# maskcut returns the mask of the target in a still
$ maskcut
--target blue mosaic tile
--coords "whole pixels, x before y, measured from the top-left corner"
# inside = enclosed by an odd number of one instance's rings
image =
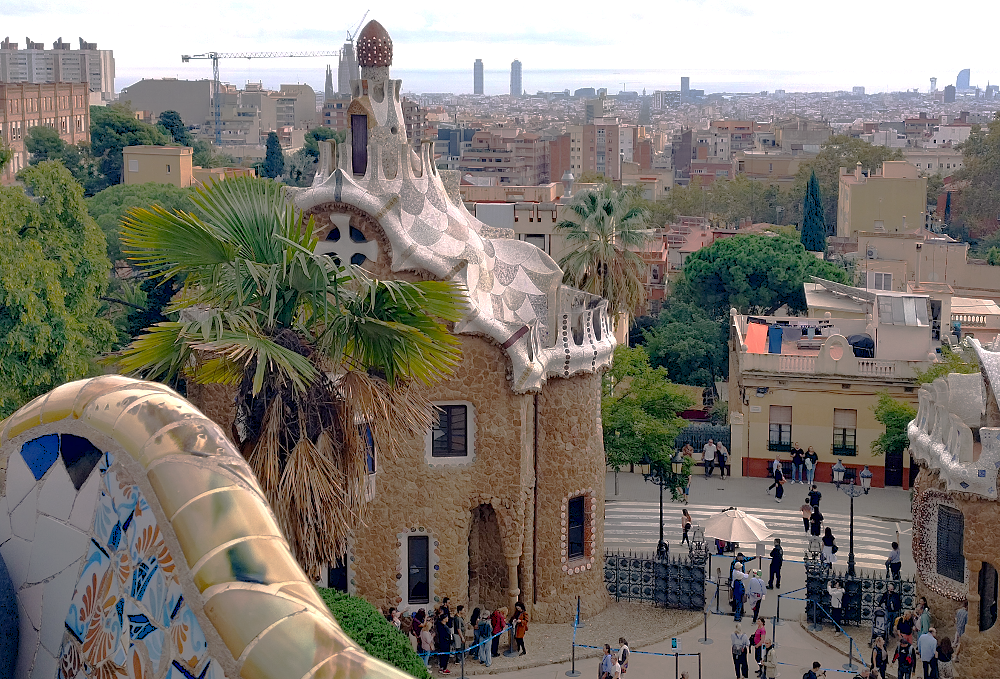
[[[978,477],[981,478],[985,478],[986,476],[986,470],[984,469],[979,469],[978,472]]]
[[[970,488],[969,487],[970,484],[966,483],[968,482],[963,481],[958,484],[964,489]]]
[[[22,446],[21,453],[22,457],[37,481],[46,473],[58,457],[59,449],[59,434],[51,434],[28,441]]]

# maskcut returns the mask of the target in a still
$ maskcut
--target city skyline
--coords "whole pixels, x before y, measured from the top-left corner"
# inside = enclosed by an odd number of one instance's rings
[[[482,32],[488,24],[488,9],[473,7],[459,14],[435,8],[414,10],[412,5],[394,0],[382,4],[367,17],[378,19],[393,37],[397,66],[418,73],[436,73],[433,83],[452,82],[451,88],[429,87],[423,91],[473,92],[472,68],[454,69],[454,65],[482,59],[487,68],[486,94],[499,94],[508,88],[491,88],[489,74],[516,58],[524,64],[523,85],[526,92],[555,89],[537,75],[559,71],[613,73],[638,70],[676,74],[660,83],[637,81],[627,89],[679,89],[679,74],[691,75],[693,87],[711,92],[731,89],[717,85],[768,85],[752,89],[784,89],[788,91],[830,91],[862,86],[869,92],[927,89],[930,77],[937,77],[939,89],[954,83],[958,71],[970,67],[973,87],[1000,81],[987,41],[966,40],[948,52],[913,50],[901,61],[874,47],[896,36],[919,35],[924,23],[899,0],[894,0],[879,10],[895,17],[889,32],[882,22],[855,22],[848,31],[816,32],[804,28],[823,20],[820,11],[779,0],[743,5],[737,0],[692,0],[615,14],[600,23],[575,19],[560,7],[514,2],[509,9],[532,19]],[[152,11],[116,0],[107,1],[99,14],[82,2],[56,3],[51,0],[9,0],[4,4],[5,34],[22,43],[25,35],[43,43],[85,35],[102,49],[113,49],[118,66],[117,90],[145,77],[211,78],[209,62],[180,64],[180,55],[217,51],[313,51],[339,49],[361,18],[364,9],[336,13],[319,11],[306,28],[289,21],[285,8],[256,0],[225,0],[213,8],[213,16],[229,19],[223,32],[210,22],[188,22],[183,32],[132,30],[146,18],[156,21]],[[765,18],[773,49],[761,49],[760,36],[755,36],[755,49],[741,53],[737,72],[732,67],[732,50],[704,50],[704,36],[698,30],[672,34],[669,51],[658,40],[636,40],[636,27],[704,25],[723,16],[738,17],[740,26]],[[245,73],[253,80],[270,80],[270,74],[301,74],[298,80],[322,88],[327,59],[263,60],[250,63],[228,60],[221,63],[222,79],[238,85]],[[202,17],[205,7],[190,0],[178,0],[172,10],[179,16]],[[585,86],[604,87],[616,92],[622,87],[610,78],[604,82],[567,82],[561,89]],[[741,39],[734,28],[711,33],[713,45]],[[971,15],[987,7],[984,1],[966,5]],[[877,64],[882,58],[891,59],[891,69]]]

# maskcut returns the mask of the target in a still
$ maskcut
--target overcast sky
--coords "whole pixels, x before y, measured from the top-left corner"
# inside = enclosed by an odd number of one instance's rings
[[[679,73],[692,75],[692,87],[713,90],[715,83],[749,83],[756,89],[845,89],[862,84],[870,92],[928,87],[930,76],[938,76],[938,87],[953,83],[960,68],[972,68],[972,85],[1000,82],[1000,64],[995,55],[995,41],[975,34],[978,18],[984,30],[994,25],[1000,12],[993,0],[972,0],[948,9],[932,2],[820,3],[804,0],[674,0],[667,2],[565,2],[509,0],[505,2],[429,3],[395,0],[362,3],[249,0],[130,2],[123,0],[0,0],[0,32],[23,45],[26,36],[49,45],[60,36],[76,46],[79,36],[115,52],[118,90],[143,77],[211,77],[209,61],[181,64],[180,55],[216,51],[309,51],[338,49],[366,11],[384,25],[394,40],[394,69],[406,72],[458,71],[404,82],[404,89],[442,91],[442,83],[454,83],[447,91],[470,92],[473,59],[482,57],[488,71],[505,71],[514,58],[523,62],[525,90],[552,89],[555,78],[540,71],[605,69],[592,84],[614,91],[629,77],[628,89],[678,88]],[[264,80],[295,78],[320,86],[327,59],[222,61],[222,79],[238,84],[250,74]],[[499,72],[488,80],[488,91],[506,88]],[[583,86],[567,76],[566,87]]]

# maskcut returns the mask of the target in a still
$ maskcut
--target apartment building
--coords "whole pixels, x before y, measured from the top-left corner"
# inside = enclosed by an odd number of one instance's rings
[[[403,120],[407,136],[414,148],[419,149],[427,124],[427,114],[425,109],[417,102],[404,97],[402,101]]]
[[[903,155],[905,160],[916,167],[919,172],[926,174],[939,174],[943,177],[950,176],[964,165],[964,157],[962,151],[949,147],[942,147],[938,148],[903,148]]]
[[[865,169],[859,164],[851,171],[841,167],[836,236],[841,237],[850,237],[862,231],[895,233],[919,231],[923,229],[926,210],[926,198],[927,178],[919,176],[917,168],[905,161],[886,161],[880,172],[877,168]]]
[[[13,158],[0,178],[0,183],[12,183],[16,175],[29,161],[24,140],[30,129],[37,126],[48,126],[58,131],[61,139],[70,144],[89,142],[90,114],[89,104],[90,90],[87,83],[48,83],[38,84],[21,82],[17,83],[0,83],[0,142],[13,150]]]
[[[572,137],[570,133],[566,133],[557,137],[549,142],[550,170],[550,178],[554,181],[561,181],[566,172],[569,171],[576,177],[576,172],[571,168],[572,163],[571,161]]]
[[[825,121],[817,121],[798,115],[775,122],[773,126],[775,137],[775,143],[784,153],[803,152],[818,153],[822,144],[826,142],[833,133],[832,127]]]
[[[346,131],[350,125],[350,119],[347,111],[352,100],[351,95],[337,95],[333,97],[326,99],[321,110],[320,121],[321,126],[340,131]]]
[[[464,174],[495,179],[497,185],[531,186],[550,182],[548,142],[542,140],[539,135],[512,128],[497,128],[499,129],[477,131],[473,136],[470,147],[463,150],[458,169]]]
[[[51,49],[46,49],[43,43],[34,42],[27,38],[25,46],[22,50],[17,43],[12,43],[9,37],[0,42],[0,83],[50,84],[59,82],[88,84],[88,92],[93,95],[90,103],[101,104],[114,100],[115,61],[111,50],[98,50],[96,43],[89,43],[79,38],[79,49],[72,50],[71,45],[60,38],[54,42]]]
[[[142,79],[121,90],[119,94],[119,100],[129,103],[135,111],[149,111],[155,120],[163,111],[170,110],[176,111],[187,125],[200,125],[210,117],[213,81],[209,79],[197,80],[188,80],[173,78],[161,78],[157,79]]]
[[[570,159],[570,171],[578,178],[589,171],[613,180],[621,180],[621,164],[623,157],[621,124],[617,118],[595,118],[594,124],[570,127],[571,144]]]
[[[786,185],[793,183],[801,163],[808,161],[813,155],[800,152],[794,153],[787,153],[775,148],[771,148],[742,150],[735,153],[732,161],[733,175],[742,174],[749,178],[769,184]]]

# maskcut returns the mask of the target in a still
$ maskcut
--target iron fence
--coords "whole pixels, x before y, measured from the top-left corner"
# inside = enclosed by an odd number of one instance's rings
[[[807,575],[807,596],[810,602],[816,602],[828,611],[830,607],[830,597],[827,587],[829,583],[836,581],[842,583],[845,591],[842,603],[842,625],[854,625],[871,624],[875,610],[879,608],[879,601],[887,590],[887,585],[891,583],[900,595],[901,611],[912,610],[916,602],[916,586],[913,578],[892,579],[873,571],[869,575],[862,572],[853,577],[837,571],[825,572],[821,568],[819,573]],[[812,613],[812,606],[807,606],[807,612]]]
[[[668,608],[699,610],[705,606],[705,565],[697,563],[688,556],[669,556],[665,559],[657,559],[653,553],[614,551],[608,550],[605,555],[604,566],[604,579],[607,590],[618,601],[641,601]]]

